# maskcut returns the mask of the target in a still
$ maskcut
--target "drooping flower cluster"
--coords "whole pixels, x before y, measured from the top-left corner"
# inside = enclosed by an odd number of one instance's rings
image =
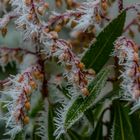
[[[11,1],[13,6],[14,6],[17,8],[14,10],[22,15],[16,20],[16,23],[20,29],[21,28],[24,26],[23,31],[24,29],[24,36],[26,39],[30,37],[30,38],[34,40],[38,40],[38,43],[44,45],[43,47],[46,52],[44,53],[48,55],[47,59],[50,55],[52,58],[52,56],[56,57],[57,56],[61,63],[62,61],[66,63],[67,69],[69,66],[69,69],[66,75],[67,78],[69,83],[72,84],[76,83],[76,85],[72,86],[78,89],[80,88],[84,95],[88,95],[87,84],[88,84],[86,75],[90,75],[91,73],[91,70],[90,73],[83,70],[84,67],[82,63],[81,64],[79,58],[75,56],[73,52],[71,51],[72,47],[71,49],[66,41],[59,39],[58,40],[58,36],[57,31],[53,31],[49,28],[55,23],[49,22],[45,25],[39,20],[38,15],[38,14],[42,11],[38,12],[38,7],[43,4],[47,8],[48,5],[46,3],[42,2],[37,2],[25,0],[22,4],[18,2],[14,1]],[[93,72],[92,72],[93,75],[95,73]],[[44,12],[44,8],[43,10],[42,12]],[[72,91],[75,92],[75,91],[76,90]],[[59,20],[58,18],[57,21]]]
[[[121,86],[126,97],[137,100],[140,96],[140,67],[139,62],[138,47],[133,41],[124,37],[119,37],[115,43],[115,49],[113,55],[118,58],[119,64],[121,66],[122,66],[121,76],[120,76],[122,79]]]
[[[65,3],[67,7],[67,9],[71,9],[78,6],[79,3],[75,0],[65,0]],[[61,0],[55,0],[56,7],[61,8],[59,7],[63,6],[64,2]]]
[[[20,30],[21,28],[24,33],[25,40],[26,39],[28,39],[38,35],[40,28],[40,21],[39,21],[37,16],[40,15],[44,14],[45,11],[48,7],[48,3],[44,2],[46,1],[41,1],[25,0],[11,0],[11,5],[15,8],[14,11],[15,12],[18,14],[19,14],[19,16],[17,20],[15,22]]]
[[[64,65],[65,69],[64,76],[68,81],[69,86],[70,85],[73,85],[73,88],[76,90],[69,89],[70,92],[73,92],[72,95],[76,94],[79,88],[81,92],[82,92],[84,96],[88,96],[89,94],[87,87],[88,83],[88,77],[92,76],[93,78],[95,75],[95,71],[91,69],[87,70],[84,69],[84,64],[81,62],[80,61],[78,57],[72,52],[70,48],[71,46],[62,40],[57,40],[55,49],[59,49],[58,50],[54,50],[52,56],[57,56],[59,60],[60,63]]]
[[[20,132],[25,126],[25,125],[29,123],[28,111],[30,110],[30,102],[32,94],[36,92],[37,91],[41,90],[42,86],[43,74],[42,74],[40,65],[35,65],[37,66],[32,66],[16,76],[10,76],[12,77],[8,79],[10,80],[5,84],[5,89],[1,92],[5,95],[2,96],[5,96],[5,99],[8,99],[5,103],[4,107],[6,107],[8,111],[8,112],[4,117],[3,119],[6,120],[6,124],[7,132],[6,134],[10,135],[12,139],[16,136],[16,134]]]
[[[79,9],[76,10],[80,13],[81,13],[81,17],[76,19],[76,20],[78,23],[76,27],[74,28],[78,30],[84,30],[82,31],[88,30],[86,29],[91,26],[95,27],[93,26],[98,26],[99,23],[101,23],[103,17],[104,18],[104,16],[103,16],[105,11],[107,10],[107,1],[105,0],[101,0],[101,3],[100,0],[94,0],[96,1],[91,1],[85,2],[81,5]]]

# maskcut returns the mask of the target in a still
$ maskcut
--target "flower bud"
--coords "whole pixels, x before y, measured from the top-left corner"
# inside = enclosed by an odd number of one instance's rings
[[[60,25],[56,25],[54,29],[55,32],[60,32],[62,28],[62,26]]]
[[[27,116],[25,116],[23,120],[24,124],[28,124],[29,122],[29,117]]]
[[[33,20],[33,15],[29,13],[27,16],[27,18],[29,21]]]
[[[78,65],[78,68],[82,69],[80,70],[84,69],[85,65],[84,64],[80,62]]]
[[[34,89],[38,86],[36,84],[32,79],[30,82],[29,80],[29,85]]]
[[[90,95],[89,94],[89,92],[87,88],[86,87],[82,89],[81,88],[82,93],[86,96]]]
[[[90,75],[95,75],[96,73],[93,69],[89,69],[88,72]]]
[[[29,101],[26,101],[25,105],[24,105],[27,110],[30,110],[30,105]]]
[[[72,69],[72,64],[68,63],[66,63],[66,68],[68,71]]]
[[[95,16],[96,22],[100,22],[101,20],[101,16],[97,13]]]
[[[57,7],[61,7],[62,5],[62,0],[56,0],[56,5]]]
[[[134,59],[133,57],[134,61],[138,62],[139,60],[139,58],[138,53],[134,53]]]
[[[51,31],[50,34],[52,35],[52,39],[57,39],[58,37],[58,36],[57,32],[53,31]]]
[[[31,89],[29,87],[25,86],[24,89],[25,94],[27,94],[27,95],[31,94]]]
[[[24,0],[24,2],[27,6],[31,5],[31,0]]]
[[[23,75],[19,76],[18,82],[21,83],[24,79]]]
[[[105,11],[107,10],[108,6],[107,1],[106,0],[102,0],[101,4],[101,8]]]
[[[49,8],[49,4],[46,2],[45,2],[44,6],[47,10]]]
[[[71,24],[71,28],[74,28],[77,24],[78,23],[74,20],[72,20]]]

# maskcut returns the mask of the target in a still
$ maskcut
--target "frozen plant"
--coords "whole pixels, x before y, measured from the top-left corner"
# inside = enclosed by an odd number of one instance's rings
[[[1,70],[0,79],[0,139],[21,140],[53,140],[57,139],[68,140],[80,140],[97,139],[101,140],[105,139],[122,140],[139,140],[137,133],[134,129],[135,123],[139,122],[139,117],[140,99],[140,75],[139,52],[139,43],[136,39],[136,34],[139,35],[140,27],[140,18],[139,3],[134,3],[130,5],[125,5],[123,0],[88,0],[84,1],[74,0],[56,0],[52,1],[42,0],[0,0],[0,64]],[[117,7],[116,16],[110,11]],[[128,13],[132,14],[133,19],[128,19]],[[133,116],[130,116],[130,110]],[[140,130],[139,124],[137,129]],[[129,130],[126,132],[125,127]]]

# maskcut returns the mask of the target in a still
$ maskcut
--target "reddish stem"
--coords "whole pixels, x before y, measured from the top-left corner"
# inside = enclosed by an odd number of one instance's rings
[[[133,25],[138,24],[137,19],[136,18],[132,20],[125,28],[123,32],[125,32]]]
[[[120,13],[123,9],[123,0],[118,0],[118,9]]]
[[[22,51],[28,54],[28,53],[31,54],[35,55],[37,54],[26,49],[20,48],[13,48],[1,47],[0,45],[0,50],[4,50],[15,51]]]

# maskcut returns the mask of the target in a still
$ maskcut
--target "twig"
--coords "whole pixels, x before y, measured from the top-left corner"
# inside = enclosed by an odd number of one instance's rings
[[[125,27],[123,32],[125,32],[133,25],[138,24],[138,22],[136,18],[134,19]]]
[[[0,45],[0,50],[4,50],[15,51],[20,51],[31,54],[35,55],[37,54],[33,52],[26,49],[20,48],[9,48],[1,46]]]
[[[17,18],[19,14],[18,14],[14,12],[11,12],[7,14],[2,18],[0,20],[0,29],[4,28],[6,25],[7,27],[7,25],[11,20],[12,19],[16,18],[16,16]]]
[[[118,9],[120,13],[123,9],[123,0],[118,0]]]

